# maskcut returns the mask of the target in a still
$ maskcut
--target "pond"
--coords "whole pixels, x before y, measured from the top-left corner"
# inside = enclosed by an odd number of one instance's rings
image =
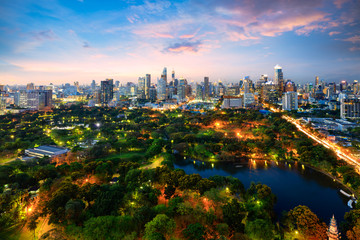
[[[343,186],[324,174],[301,164],[281,162],[277,163],[273,162],[257,161],[251,161],[247,164],[237,165],[233,163],[204,163],[199,161],[187,160],[177,160],[175,163],[175,168],[183,169],[187,174],[199,173],[204,179],[214,175],[227,176],[232,176],[240,179],[247,189],[252,182],[260,182],[269,186],[277,197],[277,201],[274,209],[279,217],[283,211],[287,211],[299,205],[306,205],[324,221],[328,225],[333,213],[338,222],[343,220],[345,212],[350,211],[350,209],[347,205],[348,198],[342,195],[339,191],[341,189],[348,192]]]

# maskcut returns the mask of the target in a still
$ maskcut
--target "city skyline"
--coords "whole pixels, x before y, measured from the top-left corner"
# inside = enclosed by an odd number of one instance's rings
[[[82,84],[88,84],[94,79],[98,81],[110,78],[123,82],[136,82],[139,76],[152,75],[155,83],[165,65],[170,70],[175,69],[177,77],[183,77],[200,83],[206,75],[213,82],[219,80],[233,82],[247,76],[256,81],[263,74],[268,74],[273,79],[274,67],[277,63],[283,67],[284,79],[291,79],[297,83],[313,82],[316,75],[328,82],[346,80],[350,82],[358,78],[360,61],[359,5],[359,1],[344,0],[326,1],[294,1],[290,3],[283,1],[210,1],[204,4],[199,1],[132,1],[99,3],[89,0],[75,1],[5,1],[0,4],[2,15],[0,19],[0,84],[25,84],[31,81],[38,85],[69,83],[78,81]]]

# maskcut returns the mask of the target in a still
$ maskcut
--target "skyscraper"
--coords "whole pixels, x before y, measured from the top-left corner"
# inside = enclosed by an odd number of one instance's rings
[[[34,83],[28,83],[26,89],[27,90],[34,90],[35,88]]]
[[[175,79],[175,71],[173,69],[172,74],[172,80],[174,83]]]
[[[162,76],[159,80],[158,78],[157,89],[157,96],[158,100],[165,100],[166,98],[166,82],[164,78]]]
[[[145,77],[139,77],[138,80],[138,88],[137,97],[140,99],[145,99]]]
[[[149,92],[151,84],[151,76],[150,74],[146,74],[145,81],[145,95],[146,99],[149,99],[150,98],[150,94]]]
[[[91,88],[93,92],[96,88],[96,84],[95,80],[92,80],[91,87]]]
[[[315,86],[319,85],[320,81],[319,83],[319,77],[317,75],[315,78]]]
[[[167,69],[165,66],[164,68],[160,79],[158,79],[157,94],[158,101],[159,100],[166,100],[167,96],[167,89],[166,91],[167,83]]]
[[[101,90],[100,101],[102,105],[107,105],[113,98],[113,79],[106,79],[105,81],[101,81]]]
[[[204,77],[204,100],[209,100],[210,96],[210,90],[209,81],[209,77]]]
[[[162,79],[165,80],[165,85],[167,85],[167,69],[168,68],[164,67],[163,72],[161,76]]]
[[[280,98],[281,97],[283,92],[284,87],[284,83],[283,76],[282,67],[278,65],[277,64],[274,68],[274,81],[275,85],[277,85],[279,93]]]

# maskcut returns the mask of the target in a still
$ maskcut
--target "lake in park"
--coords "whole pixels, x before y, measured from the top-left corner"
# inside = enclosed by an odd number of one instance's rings
[[[299,205],[306,205],[324,221],[328,224],[333,213],[338,222],[343,220],[345,212],[351,211],[347,204],[348,199],[339,192],[340,188],[349,193],[342,185],[334,181],[329,177],[320,172],[297,163],[295,165],[290,163],[280,162],[277,164],[273,162],[256,161],[256,164],[252,161],[244,165],[238,165],[231,163],[204,163],[200,161],[186,160],[177,160],[175,163],[175,168],[183,169],[188,174],[199,173],[204,179],[214,175],[227,176],[232,176],[240,179],[247,189],[252,182],[259,182],[268,185],[276,196],[277,200],[275,207],[275,211],[279,217],[283,211],[287,211]]]

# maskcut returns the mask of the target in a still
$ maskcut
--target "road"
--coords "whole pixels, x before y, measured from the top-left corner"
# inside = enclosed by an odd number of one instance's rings
[[[313,133],[306,129],[300,124],[297,121],[297,120],[291,117],[283,115],[282,117],[288,121],[289,122],[295,125],[298,129],[298,130],[302,132],[312,139],[325,147],[334,151],[340,159],[342,159],[348,163],[348,164],[356,166],[357,169],[360,170],[360,163],[359,159],[357,159],[343,151],[340,147],[329,141],[318,137]]]

